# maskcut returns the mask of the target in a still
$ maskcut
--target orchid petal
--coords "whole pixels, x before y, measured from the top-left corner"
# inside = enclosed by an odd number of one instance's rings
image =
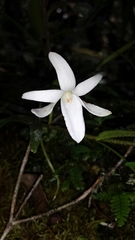
[[[52,103],[42,108],[34,109],[31,110],[31,112],[35,114],[37,117],[42,118],[48,116],[52,111],[55,105],[55,103]]]
[[[63,91],[59,90],[41,90],[37,91],[32,91],[24,93],[22,96],[23,99],[32,100],[42,102],[56,102],[62,97],[63,93]]]
[[[77,95],[78,96],[82,96],[88,93],[89,92],[98,84],[102,77],[102,75],[98,74],[78,84],[74,90],[73,89],[73,93]]]
[[[100,107],[93,104],[87,103],[83,101],[82,102],[83,107],[84,107],[92,114],[100,117],[104,117],[109,115],[113,113],[112,112],[106,109]]]
[[[80,100],[76,95],[72,94],[72,99],[66,101],[66,100],[65,96],[62,97],[61,102],[61,107],[62,113],[64,117],[65,121],[65,123],[69,132],[69,133],[74,140],[78,143],[84,138],[85,132],[85,127],[84,120],[83,116],[82,107]]]
[[[54,52],[50,52],[49,54],[49,58],[56,71],[57,75],[61,90],[68,91],[70,91],[74,89],[75,87],[76,82],[74,74],[68,63],[67,63],[65,59],[58,54]]]

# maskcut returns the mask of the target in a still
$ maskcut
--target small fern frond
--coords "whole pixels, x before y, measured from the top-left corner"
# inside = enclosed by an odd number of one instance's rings
[[[116,194],[112,196],[111,203],[112,210],[115,217],[117,221],[119,226],[123,226],[127,219],[131,208],[131,201],[128,195],[124,192],[117,192]]]
[[[123,187],[123,185],[121,184],[116,185],[118,184],[111,184],[108,189],[107,191],[103,191],[98,193],[95,197],[95,198],[100,200],[101,201],[111,201],[112,197],[112,196],[117,194],[117,192],[122,191]]]
[[[69,170],[69,174],[70,180],[72,184],[75,188],[79,190],[83,190],[84,188],[84,184],[82,174],[82,169],[79,165],[75,164],[73,165],[75,166],[71,166],[73,167]]]
[[[96,196],[95,194],[95,199],[97,199],[103,202],[104,201],[105,203],[108,199],[109,200],[110,197],[108,193],[104,191],[103,192],[99,192]]]

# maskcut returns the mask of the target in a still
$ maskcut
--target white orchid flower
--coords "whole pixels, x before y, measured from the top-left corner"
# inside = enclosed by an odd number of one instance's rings
[[[40,118],[45,117],[51,113],[56,103],[61,99],[61,110],[69,133],[74,140],[78,143],[84,138],[85,132],[85,126],[83,114],[82,106],[88,110],[92,114],[101,117],[107,116],[112,113],[108,110],[86,102],[82,101],[80,97],[88,93],[98,84],[102,77],[102,75],[98,74],[80,83],[76,87],[76,82],[74,74],[72,70],[68,64],[63,57],[58,54],[54,52],[49,52],[49,58],[56,71],[60,87],[60,90],[43,90],[26,92],[22,96],[23,99],[32,100],[40,102],[50,102],[50,104],[42,108],[36,109],[31,110],[34,114]]]

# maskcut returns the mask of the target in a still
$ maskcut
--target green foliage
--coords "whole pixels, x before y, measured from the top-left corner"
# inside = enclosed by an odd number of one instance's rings
[[[97,199],[101,201],[105,201],[110,200],[110,196],[108,192],[102,191],[103,192],[99,192],[95,197]]]
[[[97,141],[104,141],[106,142],[120,145],[135,146],[135,142],[131,140],[129,141],[130,140],[116,139],[119,138],[126,138],[124,137],[129,138],[129,137],[131,138],[135,137],[135,131],[121,130],[108,130],[110,131],[105,131],[100,133],[96,138]]]
[[[83,190],[84,188],[84,184],[82,174],[82,170],[80,166],[76,165],[75,165],[70,169],[69,174],[69,175],[71,182],[75,188],[79,190]]]
[[[74,163],[71,167],[70,165],[68,179],[64,180],[63,184],[62,185],[62,191],[64,191],[70,188],[70,186],[71,186],[76,189],[79,190],[83,190],[84,188],[84,182],[82,174],[83,170],[79,165]]]
[[[72,148],[71,153],[72,159],[76,160],[87,161],[90,159],[96,160],[99,157],[103,150],[100,146],[98,146],[91,148],[84,145],[78,144],[80,145],[76,145]]]
[[[116,194],[112,196],[111,203],[112,211],[118,224],[120,227],[124,225],[125,221],[126,222],[129,215],[129,213],[131,209],[131,202],[129,196],[129,195],[124,192],[117,192]]]
[[[76,190],[82,192],[94,182],[97,176],[92,169],[93,163],[102,171],[110,169],[127,150],[127,146],[135,145],[134,139],[135,135],[135,103],[134,99],[135,91],[134,77],[135,43],[134,5],[134,1],[107,0],[79,1],[52,1],[26,0],[22,1],[12,0],[5,0],[1,2],[0,14],[0,42],[1,46],[0,55],[0,87],[1,91],[0,110],[0,123],[1,139],[0,150],[1,164],[0,168],[1,206],[0,218],[1,232],[3,231],[3,224],[7,222],[16,176],[27,144],[30,139],[31,152],[25,171],[43,172],[44,177],[43,182],[50,202],[55,191],[56,185],[54,177],[58,174],[60,181],[59,193],[55,203],[55,207],[73,199],[76,195]],[[51,125],[48,127],[48,117],[40,120],[30,113],[30,109],[36,107],[38,103],[22,100],[21,95],[27,91],[48,89],[59,88],[58,83],[53,82],[56,75],[47,57],[49,51],[54,51],[62,55],[68,61],[75,73],[78,83],[98,72],[103,72],[103,78],[100,84],[84,98],[85,101],[111,110],[113,115],[106,117],[95,117],[84,110],[87,137],[79,144],[75,143],[68,134],[57,103]],[[95,208],[88,212],[83,205],[81,211],[77,204],[71,212],[70,220],[64,219],[61,224],[51,227],[46,224],[45,219],[18,226],[10,233],[7,239],[62,239],[67,240],[72,238],[76,240],[87,239],[110,239],[110,235],[106,237],[103,229],[103,236],[98,237],[98,231],[97,227],[101,220],[100,216],[96,213]],[[135,189],[128,193],[124,185],[113,184],[108,188],[109,180],[106,187],[109,190],[98,193],[97,198],[102,202],[109,203],[109,214],[111,205],[112,211],[120,226],[127,222],[126,227],[117,231],[113,239],[123,239],[123,231],[125,231],[125,240],[134,238],[130,231],[134,231],[134,215],[127,221],[129,213],[135,201]],[[42,133],[46,151],[52,164],[56,170],[53,174],[53,179],[39,145]],[[125,174],[120,176],[123,183],[125,176],[129,177],[127,166],[135,172],[135,164],[128,161],[122,169]],[[118,144],[114,150],[112,144]],[[78,218],[75,213],[79,210]],[[114,176],[115,183],[118,177]],[[108,146],[103,142],[109,142]],[[84,216],[79,216],[85,212]],[[127,234],[126,229],[129,229]]]
[[[30,143],[31,151],[34,153],[36,153],[39,145],[40,144],[40,140],[42,135],[42,132],[40,127],[40,123],[37,119],[37,121],[30,122]]]
[[[132,204],[131,204],[134,198],[135,200],[135,192],[134,190],[130,193],[123,190],[124,186],[121,184],[115,185],[117,184],[112,184],[108,189],[107,193],[106,191],[101,192],[96,195],[96,199],[98,199],[103,202],[105,201],[110,203],[111,208],[114,216],[117,221],[117,222],[120,227],[123,226],[128,219],[129,214],[131,210]]]
[[[135,162],[127,162],[126,161],[125,166],[127,166],[132,169],[133,172],[135,172]]]
[[[135,137],[135,131],[121,130],[111,130],[109,131],[105,131],[100,133],[96,139],[99,140],[101,140],[113,138],[126,137]]]
[[[72,150],[71,153],[72,158],[76,160],[81,159],[85,161],[89,159],[88,158],[91,156],[91,152],[90,148],[87,147],[83,145],[79,145],[75,146]]]
[[[106,64],[114,59],[124,52],[128,50],[130,47],[131,49],[131,46],[135,44],[135,39],[132,40],[132,41],[123,46],[119,49],[106,58],[101,62],[100,67]]]

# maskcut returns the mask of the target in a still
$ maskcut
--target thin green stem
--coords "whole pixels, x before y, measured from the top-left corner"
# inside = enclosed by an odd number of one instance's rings
[[[124,157],[112,148],[106,144],[100,141],[97,141],[96,137],[94,136],[89,135],[85,135],[85,137],[91,140],[95,140],[97,142],[101,145],[107,148],[111,151],[116,155],[121,158],[121,159],[126,160]]]
[[[125,161],[126,160],[125,157],[124,157],[112,148],[106,144],[98,141],[98,143],[107,148],[111,151],[121,159],[123,159]]]
[[[49,158],[43,143],[43,141],[41,137],[41,142],[40,140],[42,150],[48,164],[50,168],[56,179],[57,183],[57,185],[56,189],[53,199],[54,201],[57,196],[59,190],[60,182],[58,176],[55,172],[55,170]]]
[[[49,126],[52,122],[53,116],[53,111],[52,111],[49,116],[48,124]]]
[[[94,136],[86,134],[85,137],[91,140],[95,140],[96,142],[96,136]]]
[[[129,42],[120,48],[116,51],[114,52],[102,61],[98,67],[98,68],[102,68],[100,67],[106,64],[117,57],[130,48],[135,44],[135,39],[133,39],[133,40]]]
[[[127,146],[135,146],[135,142],[131,141],[133,142],[129,141],[116,139],[103,139],[102,141],[109,143],[120,145]]]

